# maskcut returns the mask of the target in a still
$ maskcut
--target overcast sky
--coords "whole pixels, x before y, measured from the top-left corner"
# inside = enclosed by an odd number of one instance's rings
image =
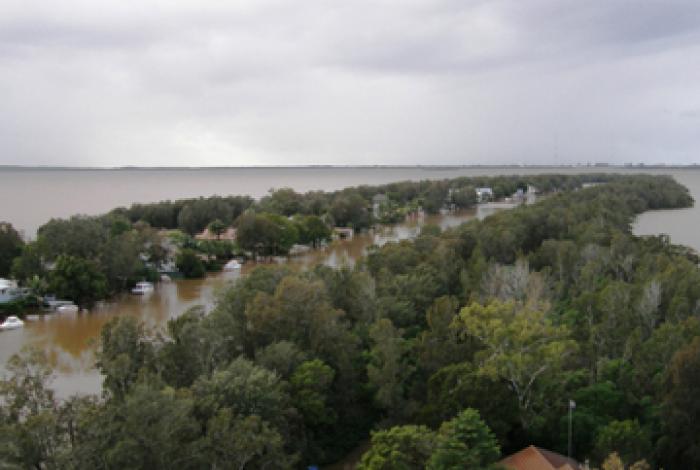
[[[318,164],[539,164],[600,162],[700,163],[700,0],[534,0],[486,1],[450,0],[253,0],[249,1],[93,0],[3,0],[0,4],[0,164],[106,166],[138,165],[143,166]]]

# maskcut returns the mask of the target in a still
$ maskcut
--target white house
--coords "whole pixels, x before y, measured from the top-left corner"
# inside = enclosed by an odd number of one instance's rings
[[[482,202],[487,201],[492,199],[494,194],[492,188],[488,187],[480,187],[482,188],[477,188],[475,189],[477,197],[478,202]]]
[[[9,280],[0,278],[0,303],[7,303],[16,300],[20,299],[26,295],[26,289],[19,288],[16,282]]]
[[[373,215],[378,216],[382,205],[386,204],[388,200],[387,196],[384,194],[376,194],[373,198],[372,202],[373,202],[372,210],[373,210]]]

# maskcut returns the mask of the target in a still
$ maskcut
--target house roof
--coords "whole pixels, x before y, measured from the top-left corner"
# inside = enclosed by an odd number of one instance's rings
[[[512,470],[582,470],[585,468],[574,460],[557,453],[533,446],[530,446],[516,453],[509,456],[499,462],[503,466]]]
[[[225,231],[221,233],[220,237],[218,237],[219,240],[230,240],[232,241],[236,239],[236,232],[237,232],[235,228],[229,227]],[[216,235],[210,232],[207,227],[204,231],[196,235],[195,238],[198,240],[218,240]]]

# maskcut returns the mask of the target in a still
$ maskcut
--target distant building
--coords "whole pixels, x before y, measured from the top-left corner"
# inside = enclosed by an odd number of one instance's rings
[[[505,458],[498,463],[509,470],[587,470],[588,466],[579,463],[572,459],[557,453],[533,446],[530,446],[522,450]]]
[[[28,289],[23,289],[18,287],[16,282],[9,280],[0,278],[0,304],[5,303],[11,302],[22,298],[28,295]]]
[[[235,241],[237,232],[235,228],[229,227],[217,237],[217,235],[210,232],[208,228],[207,228],[202,232],[196,235],[195,238],[198,240],[220,240]]]
[[[345,239],[349,240],[353,238],[353,236],[354,232],[352,228],[342,227],[334,227],[333,230],[333,237],[336,239]]]
[[[378,215],[381,207],[382,205],[387,203],[388,199],[386,195],[384,194],[376,194],[373,198],[372,200],[373,204],[372,206],[373,214]]]
[[[488,187],[482,187],[480,188],[476,188],[475,190],[477,197],[478,202],[482,202],[487,201],[493,199],[494,194],[492,188]]]

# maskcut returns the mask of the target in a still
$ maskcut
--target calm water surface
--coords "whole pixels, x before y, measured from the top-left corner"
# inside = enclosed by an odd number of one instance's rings
[[[399,169],[335,168],[331,169],[244,169],[188,170],[0,170],[0,220],[7,220],[30,236],[51,217],[65,217],[75,213],[100,214],[120,205],[216,194],[246,194],[259,198],[271,187],[291,187],[299,191],[315,189],[331,190],[363,184],[378,184],[395,181],[506,174],[575,173],[601,171],[635,173],[669,174],[688,187],[696,200],[700,200],[700,170],[656,169],[652,170],[547,168],[429,169]],[[168,320],[196,305],[211,307],[217,291],[252,269],[253,265],[244,265],[242,272],[215,274],[203,280],[186,280],[158,285],[153,295],[142,297],[125,294],[88,313],[60,314],[30,318],[24,329],[0,333],[0,366],[24,346],[35,346],[45,351],[58,372],[54,384],[59,395],[64,397],[76,393],[99,393],[102,379],[94,368],[94,343],[104,323],[116,315],[134,315],[153,328],[162,328]],[[475,211],[426,218],[356,236],[353,240],[335,242],[328,248],[290,259],[289,264],[303,268],[320,263],[335,266],[353,262],[364,253],[368,245],[415,237],[424,223],[435,223],[444,227],[454,226],[475,217],[483,218],[504,206],[481,206]],[[695,207],[690,209],[667,211],[652,211],[641,215],[633,227],[637,234],[668,233],[674,243],[686,244],[700,251],[700,210]]]

